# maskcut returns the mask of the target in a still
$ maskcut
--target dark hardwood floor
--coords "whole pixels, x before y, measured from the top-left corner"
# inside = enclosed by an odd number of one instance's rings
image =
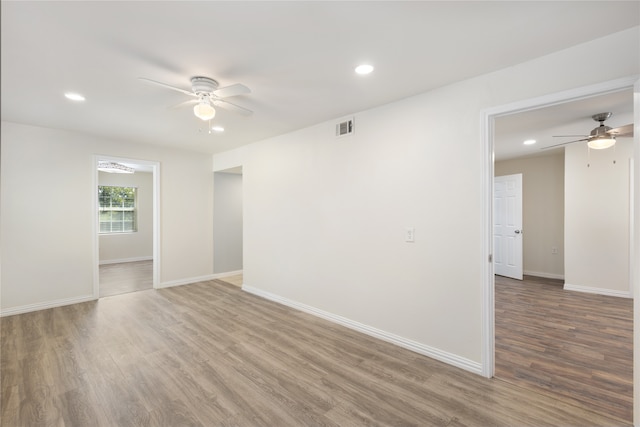
[[[99,296],[103,297],[149,289],[153,288],[153,261],[137,261],[133,262],[100,265],[99,270]]]
[[[547,393],[562,401],[609,415],[631,424],[633,416],[633,300],[564,290],[561,281],[525,276],[524,282],[496,276],[495,286],[496,304],[496,377],[535,391]]]
[[[629,424],[501,380],[487,379],[287,307],[250,295],[237,287],[216,280],[171,288],[128,293],[85,303],[0,318],[2,359],[1,368],[0,425],[5,426],[356,426],[610,426]]]

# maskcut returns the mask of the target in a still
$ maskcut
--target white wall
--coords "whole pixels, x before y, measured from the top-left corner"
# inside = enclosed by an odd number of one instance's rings
[[[2,234],[1,311],[6,314],[91,299],[93,290],[94,247],[96,236],[93,208],[95,166],[94,155],[112,156],[160,162],[160,207],[161,223],[160,230],[161,252],[160,286],[184,283],[211,276],[213,272],[213,243],[212,239],[213,185],[211,178],[211,155],[147,145],[114,141],[72,132],[1,122],[1,192],[2,196],[0,230]]]
[[[565,288],[575,289],[622,296],[631,296],[630,281],[630,190],[630,160],[633,156],[633,146],[631,138],[619,138],[614,149],[592,150],[589,157],[587,147],[576,143],[566,148],[565,165],[566,174],[565,185],[565,246],[566,250],[565,263]]]
[[[242,202],[243,198],[242,191],[242,174],[217,172],[214,175],[214,211],[213,215],[214,223],[213,227],[214,237],[214,273],[222,273],[243,270],[243,227]]]
[[[639,73],[639,35],[638,27],[501,71],[482,76],[364,112],[355,113],[355,134],[339,139],[334,138],[335,120],[253,144],[235,153],[214,157],[214,167],[230,166],[242,157],[244,197],[244,289],[287,303],[297,304],[321,315],[330,315],[392,339],[399,339],[412,348],[480,373],[482,346],[482,311],[483,267],[487,261],[483,255],[483,169],[480,117],[484,109]],[[594,65],[593,53],[604,51],[616,59],[616,67]],[[415,227],[416,243],[404,243],[404,227]]]
[[[564,278],[564,156],[563,151],[544,156],[521,158],[506,160],[494,163],[495,176],[499,176],[519,173],[523,173],[523,252],[524,274],[560,279]],[[557,254],[551,253],[555,246]]]
[[[131,174],[125,174],[98,172],[98,184],[104,186],[137,187],[137,203],[136,207],[137,215],[137,232],[127,233],[99,234],[99,260],[101,264],[149,259],[153,258],[153,173],[138,172]]]

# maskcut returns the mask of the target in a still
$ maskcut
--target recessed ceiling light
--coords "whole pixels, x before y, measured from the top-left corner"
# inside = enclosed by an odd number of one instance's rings
[[[525,145],[532,145],[536,143],[537,141],[533,139],[528,139],[530,140],[526,140],[522,143]]]
[[[63,95],[66,97],[66,98],[74,101],[85,101],[85,97],[83,95],[76,93],[68,92]]]
[[[355,71],[357,74],[364,75],[371,73],[374,69],[373,65],[363,64],[355,68]]]
[[[210,129],[213,131],[218,132],[224,132],[224,128],[221,126],[214,126]]]

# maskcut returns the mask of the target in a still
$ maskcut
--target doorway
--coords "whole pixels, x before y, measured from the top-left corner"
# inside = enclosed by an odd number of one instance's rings
[[[486,170],[486,183],[485,187],[487,198],[485,205],[486,223],[488,228],[485,233],[486,253],[489,262],[485,271],[484,302],[483,306],[484,314],[484,321],[483,328],[485,333],[483,343],[483,374],[488,377],[492,377],[495,372],[495,329],[496,319],[495,294],[497,285],[492,257],[496,249],[492,246],[493,242],[489,237],[493,232],[493,206],[494,190],[492,186],[494,171],[494,146],[495,119],[508,115],[555,106],[573,101],[590,98],[632,88],[635,82],[633,78],[628,78],[589,87],[508,105],[490,110],[485,112],[483,120],[485,126],[484,133]],[[635,268],[633,257],[630,257],[631,269]],[[549,246],[549,254],[558,249],[551,246]],[[630,220],[637,219],[637,215],[631,213]],[[521,360],[522,364],[527,364],[527,360]],[[636,134],[635,144],[637,145],[638,138]],[[628,382],[633,379],[629,375]],[[638,150],[634,156],[638,157]],[[548,282],[543,285],[550,285]]]
[[[242,166],[214,172],[214,210],[213,214],[214,222],[213,232],[214,248],[214,273],[223,281],[241,287],[243,282],[243,181]]]
[[[94,297],[98,298],[139,291],[158,287],[160,266],[159,233],[159,162],[108,156],[95,156],[93,210],[95,220],[94,241]]]

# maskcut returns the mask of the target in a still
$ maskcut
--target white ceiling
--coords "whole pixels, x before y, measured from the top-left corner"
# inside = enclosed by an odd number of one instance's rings
[[[120,2],[53,2],[1,1],[1,120],[79,131],[115,139],[172,146],[213,153],[347,115],[502,68],[638,25],[640,21],[640,2],[587,1],[551,2],[498,1],[444,2],[418,1],[230,2],[164,2],[142,1]],[[219,109],[214,123],[226,127],[223,134],[208,134],[202,121],[194,117],[190,108],[168,109],[186,99],[186,95],[139,82],[140,76],[188,89],[190,77],[199,75],[217,79],[222,87],[239,82],[251,88],[252,94],[235,97],[232,101],[255,112],[247,118]],[[363,61],[375,65],[374,74],[358,77],[352,70]],[[83,103],[73,103],[62,96],[67,91],[81,92],[88,99]]]

